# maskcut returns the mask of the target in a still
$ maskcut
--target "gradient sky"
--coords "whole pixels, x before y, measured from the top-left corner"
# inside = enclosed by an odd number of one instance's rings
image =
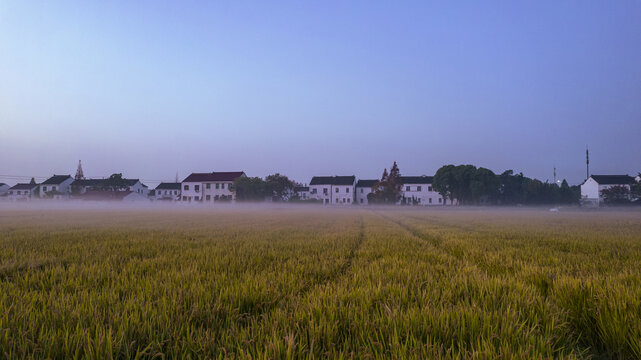
[[[75,172],[78,159],[82,159],[86,176],[104,176],[116,172],[154,184],[193,172],[244,170],[251,177],[280,172],[304,183],[313,175],[355,174],[358,178],[375,178],[396,159],[404,175],[432,174],[443,164],[469,163],[489,168],[498,173],[509,168],[543,180],[552,179],[552,168],[574,185],[585,179],[585,145],[591,146],[591,173],[638,173],[641,166],[641,0],[599,1],[454,1],[429,2],[317,1],[268,2],[230,1],[205,2],[117,1],[0,1],[0,182],[17,183],[11,175],[38,177]]]

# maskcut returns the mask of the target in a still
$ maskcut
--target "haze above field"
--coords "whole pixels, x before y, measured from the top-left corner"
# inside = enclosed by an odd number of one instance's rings
[[[609,2],[475,2],[453,4],[342,2],[303,3],[227,2],[208,4],[197,2],[0,2],[0,182],[17,183],[11,175],[46,177],[54,173],[73,174],[78,160],[82,158],[86,176],[104,176],[118,171],[151,184],[193,172],[243,170],[252,177],[279,172],[306,183],[312,175],[354,174],[361,178],[379,177],[383,168],[397,160],[404,175],[432,174],[444,163],[470,163],[500,172],[509,168],[543,180],[551,179],[554,165],[560,177],[577,184],[585,178],[584,149],[590,143],[592,173],[635,173],[640,170],[641,88],[641,1]]]

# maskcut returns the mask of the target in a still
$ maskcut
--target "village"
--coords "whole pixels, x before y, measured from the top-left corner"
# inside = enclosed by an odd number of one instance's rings
[[[12,186],[0,182],[0,201],[18,202],[29,201],[95,201],[130,202],[157,202],[219,205],[233,203],[239,200],[233,183],[248,178],[244,171],[230,171],[203,173],[191,173],[181,181],[162,182],[152,190],[139,179],[123,178],[121,174],[114,174],[106,178],[85,178],[80,161],[75,176],[67,175],[53,175],[39,184],[33,179],[28,183],[18,183]],[[286,187],[280,192],[253,199],[254,201],[312,203],[335,206],[358,205],[368,205],[372,203],[371,195],[379,183],[380,179],[360,179],[353,175],[343,176],[313,176],[308,184],[291,183],[291,187]],[[641,176],[617,175],[590,175],[580,186],[580,204],[584,206],[597,207],[605,204],[604,195],[615,190],[630,201],[638,202],[631,189],[641,183]],[[400,176],[400,197],[394,201],[398,205],[431,206],[447,206],[460,204],[456,198],[445,197],[434,188],[434,176],[422,175],[418,176]]]

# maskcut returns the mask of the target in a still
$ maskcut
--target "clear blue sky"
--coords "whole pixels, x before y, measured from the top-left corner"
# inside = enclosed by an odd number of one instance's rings
[[[277,2],[223,1],[212,2],[110,1],[0,1],[0,175],[47,176],[53,173],[74,173],[78,159],[82,159],[87,176],[101,176],[116,172],[148,180],[173,180],[177,171],[181,178],[192,172],[244,170],[250,177],[279,172],[306,183],[312,175],[353,174],[361,178],[377,177],[396,159],[403,175],[433,174],[444,163],[469,163],[489,168],[498,173],[509,168],[543,180],[551,178],[554,165],[560,177],[579,184],[585,176],[585,145],[590,144],[592,173],[637,173],[641,166],[641,0],[601,1],[445,1],[438,2],[308,1]]]

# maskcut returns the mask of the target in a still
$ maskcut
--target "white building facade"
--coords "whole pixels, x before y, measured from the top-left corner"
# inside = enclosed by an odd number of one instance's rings
[[[237,178],[246,176],[244,172],[240,171],[236,172],[223,172],[201,173],[192,173],[181,182],[181,201],[188,202],[201,202],[205,203],[224,202],[235,202],[236,198],[235,193],[232,189],[232,184]]]
[[[411,205],[431,206],[438,205],[452,205],[452,202],[445,199],[437,192],[433,188],[433,177],[431,176],[421,175],[423,176],[402,176],[401,179],[403,184],[402,189],[402,194],[400,204]]]
[[[179,201],[181,198],[181,183],[161,183],[156,187],[154,191],[154,195],[153,200],[175,201]]]
[[[351,205],[354,203],[355,195],[355,176],[316,176],[311,179],[309,186],[309,197],[320,201],[325,205]]]
[[[621,186],[628,189],[630,192],[631,186],[635,181],[634,178],[628,175],[591,175],[581,186],[581,202],[586,205],[601,205],[603,202],[603,198],[602,191],[615,186]]]
[[[365,205],[369,204],[367,195],[372,192],[372,188],[379,180],[373,179],[375,180],[366,180],[360,179],[356,184],[355,190],[356,194],[355,200],[358,205]]]
[[[58,199],[70,196],[71,190],[71,185],[74,180],[70,175],[54,175],[42,183],[41,183],[39,187],[39,198],[49,198]]]
[[[8,190],[8,199],[12,201],[23,201],[30,200],[38,197],[38,184],[30,183],[20,183],[15,185]]]

